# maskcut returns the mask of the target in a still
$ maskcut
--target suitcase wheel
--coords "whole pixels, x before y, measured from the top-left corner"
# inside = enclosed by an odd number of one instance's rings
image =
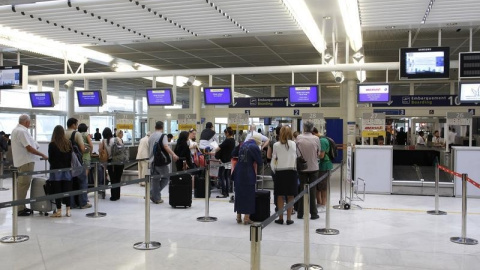
[[[344,206],[345,211],[346,210],[349,210],[350,208],[350,204],[346,203]]]

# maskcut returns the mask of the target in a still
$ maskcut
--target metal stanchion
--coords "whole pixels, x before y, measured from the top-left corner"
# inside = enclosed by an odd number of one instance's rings
[[[18,206],[16,205],[12,207],[12,236],[7,236],[0,239],[0,242],[5,243],[16,243],[23,242],[29,240],[29,236],[25,235],[17,235],[18,233],[18,218],[17,214],[18,210]],[[13,201],[17,200],[17,185],[18,171],[16,168],[12,170],[12,195]]]
[[[446,215],[447,213],[448,212],[440,211],[439,210],[439,169],[438,164],[436,164],[435,175],[435,210],[433,210],[427,211],[428,214],[435,215]]]
[[[328,175],[326,180],[327,182],[327,191],[326,210],[325,228],[319,229],[316,230],[316,233],[324,235],[337,235],[339,234],[339,230],[330,228],[330,171],[328,171]]]
[[[304,189],[306,189],[306,194],[305,192],[303,200],[304,208],[304,215],[303,213],[304,221],[304,263],[295,264],[291,266],[291,270],[309,269],[310,270],[321,270],[323,269],[320,265],[310,264],[310,252],[309,231],[310,209],[310,189],[308,184],[304,184]]]
[[[86,214],[86,216],[92,218],[105,217],[106,215],[106,213],[102,212],[98,212],[98,191],[95,191],[94,194],[94,211],[95,212]],[[94,180],[94,187],[97,188],[98,186],[99,165],[99,164],[100,163],[96,162],[94,164],[95,171]],[[92,173],[91,171],[90,169],[90,173]]]
[[[143,242],[139,242],[134,244],[134,249],[141,250],[149,250],[158,249],[161,245],[161,243],[153,241],[150,241],[150,190],[151,176],[147,174],[146,178],[145,187],[145,241]]]
[[[462,226],[461,237],[452,237],[451,236],[450,241],[455,243],[469,245],[475,245],[479,243],[476,239],[468,238],[466,237],[466,233],[467,205],[467,178],[468,178],[467,174],[462,174]]]
[[[260,270],[261,260],[261,247],[262,233],[262,229],[261,224],[254,224],[250,226],[250,230],[251,252],[251,265],[250,269],[253,270]]]
[[[334,205],[333,208],[335,209],[344,210],[345,200],[343,196],[343,191],[344,171],[343,173],[344,166],[344,162],[343,160],[341,164],[340,175],[340,194],[339,205]]]
[[[217,217],[210,217],[209,214],[209,205],[210,191],[210,187],[209,168],[210,164],[208,161],[208,157],[206,154],[206,162],[207,164],[205,168],[205,216],[197,218],[197,221],[202,222],[213,222],[217,221]]]
[[[0,151],[0,175],[3,175],[4,173],[4,152],[2,151]],[[10,189],[4,187],[3,184],[3,178],[1,178],[0,181],[0,191],[5,191]]]

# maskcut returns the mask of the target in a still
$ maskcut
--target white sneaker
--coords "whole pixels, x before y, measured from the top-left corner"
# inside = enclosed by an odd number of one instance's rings
[[[326,212],[326,206],[322,205],[320,205],[319,209],[318,207],[318,212],[321,213]]]

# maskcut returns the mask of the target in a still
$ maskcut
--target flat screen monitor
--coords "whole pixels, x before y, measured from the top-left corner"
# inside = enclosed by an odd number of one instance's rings
[[[146,90],[147,102],[148,106],[168,106],[173,105],[173,93],[171,88],[157,88],[155,89],[148,89]]]
[[[98,90],[87,90],[83,91],[77,91],[77,93],[78,103],[79,107],[99,107],[103,105],[102,96],[101,92]]]
[[[54,105],[53,92],[31,92],[29,93],[30,97],[31,103],[32,108],[54,107]]]
[[[228,105],[232,103],[232,91],[230,87],[211,87],[207,88],[204,88],[204,97],[205,105]]]
[[[319,102],[319,97],[318,88],[317,84],[312,86],[290,86],[289,89],[289,103],[294,104],[315,104]]]
[[[24,70],[27,70],[27,67],[21,66],[0,66],[0,89],[14,89],[23,88],[24,78],[26,75]]]
[[[390,98],[389,84],[357,84],[357,103],[385,103],[389,102]]]
[[[450,61],[449,54],[449,47],[427,47],[423,48],[400,48],[400,79],[445,79],[449,78]]]
[[[460,82],[459,85],[459,92],[460,102],[473,103],[475,103],[480,102],[480,82]]]

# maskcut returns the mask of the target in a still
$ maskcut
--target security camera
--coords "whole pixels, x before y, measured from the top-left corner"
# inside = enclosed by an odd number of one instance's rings
[[[192,86],[194,82],[196,77],[194,76],[190,76],[187,81],[186,84],[188,86]]]
[[[335,72],[334,78],[335,76],[335,82],[338,83],[342,83],[344,80],[344,76],[343,72]]]
[[[72,87],[74,82],[72,80],[68,80],[64,85],[65,90],[66,89],[70,89],[68,88]]]

